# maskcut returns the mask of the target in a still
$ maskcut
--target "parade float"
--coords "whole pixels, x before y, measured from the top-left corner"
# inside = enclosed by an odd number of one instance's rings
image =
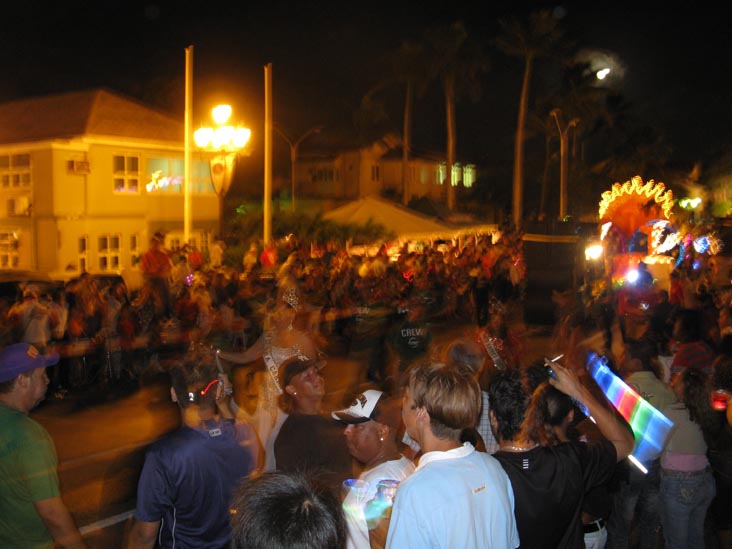
[[[604,267],[605,274],[610,276],[614,285],[620,285],[625,281],[632,281],[641,262],[645,263],[660,287],[669,288],[670,274],[675,265],[675,259],[670,253],[681,241],[681,234],[674,222],[673,208],[674,204],[673,192],[665,187],[664,183],[651,181],[644,182],[640,176],[635,176],[629,181],[614,184],[611,189],[602,193],[598,211],[600,226],[601,253],[605,260]]]

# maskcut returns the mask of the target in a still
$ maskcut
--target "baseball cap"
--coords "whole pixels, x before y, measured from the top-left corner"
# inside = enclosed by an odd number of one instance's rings
[[[292,378],[308,369],[314,365],[319,371],[325,366],[326,362],[324,361],[313,361],[303,357],[295,357],[288,360],[279,367],[279,372],[281,387],[283,388],[290,384]]]
[[[8,381],[23,373],[27,372],[34,369],[54,365],[59,361],[59,357],[58,353],[52,353],[44,355],[35,347],[27,343],[18,343],[5,347],[0,353],[0,382]]]
[[[401,408],[397,400],[389,397],[379,390],[370,389],[356,396],[351,405],[347,408],[332,413],[333,418],[348,424],[357,424],[372,420],[386,425],[395,429],[400,428],[401,416]]]

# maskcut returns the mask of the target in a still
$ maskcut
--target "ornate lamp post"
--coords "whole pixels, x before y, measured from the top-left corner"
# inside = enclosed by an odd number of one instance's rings
[[[210,160],[210,172],[213,185],[219,201],[219,237],[223,238],[224,217],[223,212],[224,199],[230,187],[237,158],[245,149],[251,137],[251,129],[241,126],[233,126],[228,124],[232,111],[231,105],[218,105],[212,109],[212,117],[216,125],[215,127],[202,127],[194,132],[194,141],[199,149],[212,153]]]

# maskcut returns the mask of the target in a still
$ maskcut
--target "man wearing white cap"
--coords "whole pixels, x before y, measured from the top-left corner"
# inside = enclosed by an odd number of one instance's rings
[[[28,417],[29,412],[43,400],[49,381],[45,369],[59,361],[58,354],[43,355],[33,346],[25,342],[4,347],[0,355],[0,548],[52,547],[79,548],[85,545],[71,515],[61,499],[57,474],[57,456],[52,439],[43,427]]]
[[[400,454],[397,443],[397,436],[401,423],[401,405],[399,399],[389,398],[380,390],[367,390],[357,396],[350,407],[332,413],[333,418],[347,424],[344,432],[350,454],[364,466],[364,470],[357,481],[349,483],[349,490],[343,502],[348,528],[348,548],[366,549],[384,545],[393,493],[397,484],[414,471],[414,465],[409,459]]]

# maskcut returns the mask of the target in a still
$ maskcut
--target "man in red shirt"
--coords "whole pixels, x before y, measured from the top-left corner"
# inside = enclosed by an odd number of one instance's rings
[[[151,241],[150,249],[143,255],[141,263],[141,268],[143,276],[146,282],[154,292],[158,294],[164,306],[165,313],[169,316],[171,312],[171,305],[169,285],[169,279],[172,269],[172,263],[167,251],[162,248],[163,235],[156,232]]]

